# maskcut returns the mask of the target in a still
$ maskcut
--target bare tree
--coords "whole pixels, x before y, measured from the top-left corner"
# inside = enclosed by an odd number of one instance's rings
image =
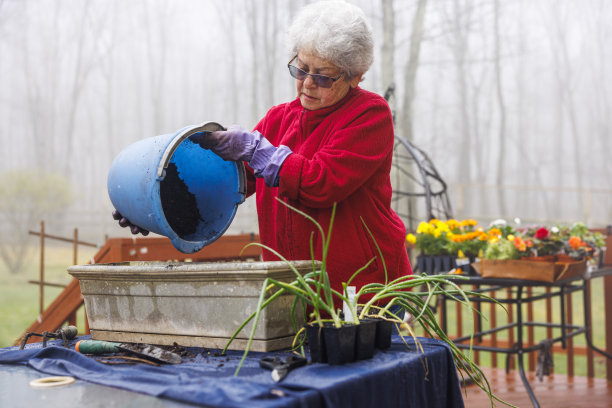
[[[400,125],[401,133],[408,141],[413,141],[413,106],[416,92],[415,87],[421,47],[423,36],[427,3],[427,0],[419,0],[413,21],[410,42],[409,58],[404,70],[404,91],[403,102],[400,119]]]
[[[44,16],[37,30],[24,30],[22,39],[23,45],[21,52],[21,67],[25,82],[26,112],[29,117],[28,124],[32,129],[32,149],[31,162],[45,171],[53,170],[68,175],[71,168],[75,138],[79,137],[75,130],[77,116],[82,105],[81,100],[87,81],[95,62],[86,44],[90,28],[97,26],[91,20],[89,9],[90,2],[84,2],[79,9],[74,11],[77,24],[68,28],[77,28],[69,37],[63,35],[66,28],[63,24],[64,20],[70,18],[59,5],[52,8],[52,12]],[[45,37],[45,45],[40,52],[40,37]],[[32,12],[27,1],[25,5],[27,15]]]
[[[459,115],[459,125],[457,143],[459,144],[458,151],[458,163],[456,178],[465,182],[472,181],[470,157],[472,143],[471,130],[471,121],[469,107],[468,88],[468,48],[469,34],[468,30],[471,11],[470,6],[463,8],[459,0],[454,0],[452,4],[452,15],[446,19],[450,23],[452,30],[448,32],[447,36],[455,65]],[[470,206],[470,194],[463,195],[465,203],[464,208]]]
[[[262,28],[263,32],[261,33],[262,41],[262,48],[261,53],[265,58],[258,60],[254,60],[255,64],[261,62],[263,65],[264,76],[267,80],[259,82],[264,84],[263,95],[264,96],[263,105],[267,109],[274,105],[275,89],[275,73],[278,63],[277,53],[279,33],[279,6],[276,0],[267,0],[264,7]]]
[[[116,44],[117,28],[117,5],[115,0],[107,4],[107,13],[103,18],[110,19],[110,26],[108,32],[108,42],[105,47],[101,47],[101,53],[103,54],[99,60],[98,67],[105,85],[105,97],[102,106],[104,113],[103,127],[107,136],[105,146],[108,159],[112,160],[119,148],[115,144],[115,132],[116,126],[114,112],[115,105],[114,100],[116,96],[115,90],[117,79],[115,76],[115,66],[112,52]]]
[[[513,216],[518,210],[523,218],[545,215],[555,219],[587,217],[588,198],[570,200],[584,193],[551,191],[545,187],[600,188],[593,199],[594,218],[601,225],[610,211],[605,205],[612,166],[606,156],[612,148],[610,86],[609,20],[612,10],[608,0],[592,0],[583,4],[550,0],[503,2],[496,0],[399,1],[387,0],[355,0],[376,24],[379,57],[371,75],[382,94],[392,82],[400,86],[390,104],[397,115],[398,133],[413,140],[428,153],[450,185],[468,184],[458,216]],[[270,106],[293,90],[284,66],[283,33],[297,11],[312,0],[280,1],[233,0],[229,2],[148,0],[132,2],[92,1],[75,5],[68,1],[0,1],[0,107],[0,133],[11,141],[4,146],[0,171],[29,163],[46,171],[67,173],[81,194],[71,211],[107,213],[104,181],[109,161],[129,140],[156,133],[206,113],[207,119],[231,118],[234,123],[251,124]],[[524,200],[509,192],[491,193],[490,184],[507,184],[527,179],[530,191]]]
[[[72,199],[73,193],[68,181],[62,176],[50,173],[41,175],[38,171],[23,169],[0,173],[0,215],[4,220],[0,237],[0,258],[6,265],[12,274],[18,274],[23,268],[29,248],[27,244],[29,236],[28,231],[45,215],[52,215],[66,206]]]
[[[233,22],[237,19],[245,18],[241,12],[242,8],[236,11],[228,8],[222,3],[218,2],[214,2],[215,8],[220,19],[221,26],[227,29],[223,30],[227,42],[226,53],[223,60],[227,59],[229,75],[229,88],[228,97],[223,99],[227,105],[227,109],[232,117],[237,117],[240,110],[241,103],[239,81],[239,62],[238,55],[239,49],[238,44],[238,40],[236,36],[236,30],[231,29]]]
[[[261,55],[259,51],[259,41],[258,41],[260,33],[259,7],[253,1],[247,0],[243,4],[246,11],[247,20],[246,24],[249,37],[249,41],[251,52],[252,63],[249,65],[252,77],[251,82],[250,116],[249,122],[255,121],[259,115],[259,100],[260,62],[264,56]]]
[[[142,4],[142,14],[144,18],[144,22],[146,49],[146,58],[147,62],[146,67],[141,65],[142,70],[146,69],[146,75],[148,73],[150,98],[152,113],[151,117],[153,124],[153,134],[160,134],[164,128],[163,121],[165,116],[164,91],[166,83],[166,65],[168,61],[167,55],[168,27],[164,20],[169,11],[170,3],[166,0],[160,0],[156,1],[155,7],[151,7],[151,1],[145,0]]]
[[[76,34],[77,41],[76,48],[76,55],[74,63],[74,81],[71,85],[70,93],[68,97],[67,112],[67,122],[63,134],[66,157],[73,158],[74,141],[76,136],[75,129],[78,108],[81,106],[80,100],[88,77],[94,65],[94,60],[90,55],[87,59],[85,55],[86,49],[86,30],[90,27],[94,27],[95,25],[89,12],[89,2],[82,2],[81,7],[80,14],[78,18],[79,24],[78,31]],[[69,173],[71,160],[64,160],[64,175]]]
[[[400,126],[401,132],[407,140],[412,141],[414,138],[413,133],[413,122],[415,90],[417,71],[419,64],[419,58],[421,50],[421,44],[423,41],[423,32],[425,24],[425,12],[427,8],[427,0],[419,0],[415,14],[412,23],[412,32],[410,36],[410,50],[408,56],[408,61],[404,69],[404,95],[400,120]]]
[[[585,164],[591,168],[586,170],[595,185],[612,187],[612,181],[608,175],[612,175],[612,162],[609,157],[612,150],[612,125],[610,121],[612,117],[612,80],[610,60],[612,53],[608,44],[612,32],[609,22],[610,3],[605,0],[592,1],[591,8],[586,10],[585,22],[582,26],[586,36],[592,39],[589,43],[590,54],[594,61],[586,65],[585,70],[590,80],[587,90],[589,97],[586,101],[589,116],[586,132],[592,136],[592,145],[593,156],[592,160],[586,160]],[[602,200],[606,219],[612,219],[612,207],[607,200]]]
[[[499,0],[494,0],[494,29],[494,58],[496,98],[499,118],[497,168],[496,183],[498,187],[499,214],[507,214],[505,191],[502,187],[505,181],[504,171],[506,156],[506,110],[504,96],[501,61],[501,36],[500,21],[501,17],[500,4]]]
[[[59,81],[50,79],[58,76],[58,36],[50,36],[46,43],[46,48],[43,55],[36,55],[32,50],[36,41],[32,39],[33,33],[26,29],[20,32],[22,45],[19,49],[21,53],[21,71],[26,82],[25,97],[26,112],[30,119],[29,124],[31,128],[32,140],[31,160],[43,169],[52,167],[54,154],[53,150],[56,144],[55,122],[56,118],[54,102],[57,101],[57,85]],[[54,8],[54,12],[48,16],[57,28],[60,11],[60,6]],[[29,2],[24,3],[25,15],[29,14]],[[38,58],[42,58],[45,63],[40,65]]]
[[[509,142],[513,142],[512,147],[517,151],[523,165],[521,179],[531,179],[539,191],[538,198],[542,201],[540,205],[553,213],[559,213],[559,200],[550,200],[549,195],[544,189],[545,185],[542,178],[542,168],[533,157],[534,149],[530,148],[531,137],[528,135],[531,131],[529,119],[530,114],[529,101],[527,96],[528,80],[527,64],[529,32],[525,20],[525,0],[519,0],[517,4],[517,43],[515,44],[517,52],[514,80],[514,88],[516,92],[513,109],[516,113],[515,118],[515,128],[513,136]],[[529,207],[535,204],[529,200],[520,199],[516,207],[519,212],[524,213],[529,211]]]
[[[383,38],[381,50],[381,80],[382,88],[385,92],[391,87],[395,87],[395,23],[395,17],[393,5],[393,0],[381,0],[382,12],[382,20]],[[391,98],[390,103],[392,112],[396,113],[396,98]]]
[[[552,46],[554,63],[553,69],[560,97],[559,101],[561,109],[559,120],[568,124],[571,149],[573,155],[574,177],[577,187],[582,187],[583,179],[583,175],[581,155],[581,144],[577,117],[575,91],[578,78],[573,71],[573,65],[569,55],[569,34],[566,28],[568,20],[574,18],[571,11],[565,4],[555,4],[547,15],[553,16],[553,20],[547,28],[549,31],[549,40]],[[564,166],[565,164],[563,160],[558,161],[559,166]],[[561,168],[559,172],[563,172]]]

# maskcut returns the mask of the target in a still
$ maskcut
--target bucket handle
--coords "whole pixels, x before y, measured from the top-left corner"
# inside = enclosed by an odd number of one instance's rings
[[[203,132],[210,132],[222,130],[227,130],[222,126],[215,122],[205,122],[200,125],[185,128],[176,135],[166,149],[161,158],[157,171],[157,178],[161,180],[164,176],[164,171],[167,167],[174,152],[183,140],[196,133]]]
[[[239,204],[241,204],[245,201],[247,192],[246,172],[245,168],[244,163],[240,161],[241,162],[236,162],[238,166],[239,186],[239,193],[241,197],[241,200]]]

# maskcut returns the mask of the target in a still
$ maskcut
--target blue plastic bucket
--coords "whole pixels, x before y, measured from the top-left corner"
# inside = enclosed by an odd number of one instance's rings
[[[200,125],[186,127],[175,133],[144,139],[130,145],[118,154],[112,164],[108,175],[107,184],[110,199],[114,207],[133,224],[169,238],[175,248],[184,253],[196,252],[217,239],[227,230],[235,215],[238,205],[244,201],[246,193],[245,171],[242,162],[225,161],[209,150],[204,149],[188,138],[201,132],[224,129],[218,123],[207,122]]]

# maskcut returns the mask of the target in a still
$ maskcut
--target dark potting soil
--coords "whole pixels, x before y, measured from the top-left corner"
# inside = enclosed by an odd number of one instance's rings
[[[180,237],[184,237],[193,234],[197,231],[197,227],[202,218],[200,215],[195,196],[189,192],[188,188],[184,181],[180,178],[176,164],[171,162],[166,169],[166,175],[160,184],[160,195],[164,214],[170,226]]]

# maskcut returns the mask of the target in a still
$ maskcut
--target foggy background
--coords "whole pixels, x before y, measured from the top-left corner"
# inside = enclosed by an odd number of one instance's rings
[[[0,242],[2,250],[22,239],[44,219],[48,234],[71,236],[73,228],[79,228],[79,238],[102,244],[105,236],[131,236],[111,219],[112,208],[106,191],[106,177],[113,158],[127,145],[143,138],[174,132],[188,125],[209,121],[253,127],[270,107],[295,98],[294,81],[285,68],[291,56],[285,46],[285,32],[296,11],[308,1],[259,0],[0,0],[0,132],[2,139],[0,167]],[[584,222],[592,228],[612,224],[611,110],[612,2],[601,0],[353,0],[367,14],[375,35],[375,60],[361,87],[383,95],[393,83],[396,89],[389,102],[395,114],[397,134],[410,140],[427,154],[448,186],[448,196],[455,218],[474,218],[484,223],[497,218],[520,219],[525,223]],[[257,232],[254,197],[242,204],[228,233]]]

